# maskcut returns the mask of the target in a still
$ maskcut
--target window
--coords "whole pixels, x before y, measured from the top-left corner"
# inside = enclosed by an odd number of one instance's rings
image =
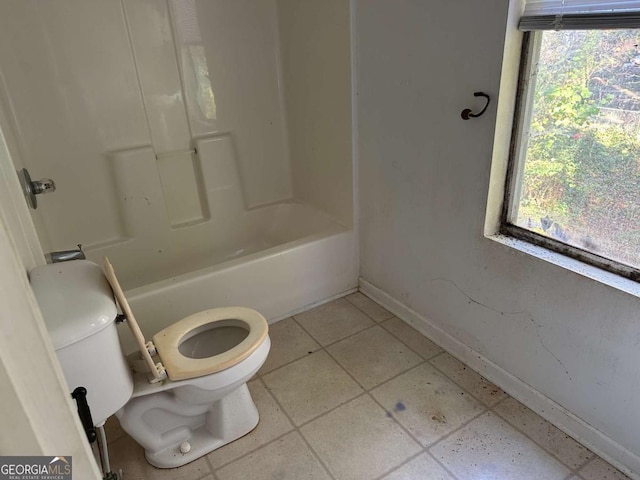
[[[556,250],[640,281],[640,28],[640,2],[591,0],[529,0],[520,26],[525,32],[516,123],[512,143],[510,169],[502,226],[504,233]]]

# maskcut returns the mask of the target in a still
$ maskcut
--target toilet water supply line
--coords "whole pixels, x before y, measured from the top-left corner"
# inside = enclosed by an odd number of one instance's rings
[[[104,423],[102,426],[97,427],[99,435],[99,440],[98,442],[100,450],[101,464],[103,475],[103,480],[122,480],[122,474],[118,475],[111,471],[108,450],[106,435],[104,427]]]
[[[109,472],[111,471],[108,450],[107,445],[107,441],[105,432],[104,425],[97,427],[99,433],[100,439],[99,443],[102,455],[101,457],[102,461],[103,473]]]

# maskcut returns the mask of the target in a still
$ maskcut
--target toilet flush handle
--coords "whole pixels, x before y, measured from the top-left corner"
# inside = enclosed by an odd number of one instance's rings
[[[90,444],[96,441],[97,435],[93,422],[89,406],[86,400],[87,391],[85,387],[76,387],[72,393],[72,398],[76,400],[78,414]]]

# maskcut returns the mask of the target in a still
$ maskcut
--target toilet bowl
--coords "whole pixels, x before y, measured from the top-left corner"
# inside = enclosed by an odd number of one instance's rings
[[[267,322],[261,314],[252,309],[241,307],[216,308],[193,314],[156,333],[150,342],[146,342],[109,262],[104,258],[104,274],[95,263],[83,260],[37,267],[30,272],[30,280],[60,359],[71,392],[78,386],[85,387],[94,422],[98,426],[115,412],[123,429],[144,448],[147,461],[158,468],[172,468],[186,464],[248,433],[258,425],[259,415],[246,384],[266,360],[270,347]],[[126,357],[120,349],[116,332],[116,309],[114,294],[140,350]],[[93,352],[101,355],[97,360]]]

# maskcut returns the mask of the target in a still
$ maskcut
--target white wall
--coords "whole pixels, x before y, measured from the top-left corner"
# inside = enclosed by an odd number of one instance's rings
[[[294,190],[295,198],[321,208],[346,226],[353,225],[352,151],[350,17],[349,2],[345,0],[304,1],[296,0],[278,0],[278,6],[283,78]]]
[[[640,302],[637,298],[483,237],[495,127],[509,130],[507,123],[496,124],[496,101],[498,97],[509,0],[412,1],[360,0],[356,1],[357,72],[357,101],[360,177],[361,276],[399,305],[436,327],[550,399],[603,434],[600,450],[630,467],[639,468],[640,432]],[[476,106],[472,92],[482,90],[495,100],[484,117],[466,122],[460,118],[461,109]],[[512,97],[512,90],[499,93]]]

